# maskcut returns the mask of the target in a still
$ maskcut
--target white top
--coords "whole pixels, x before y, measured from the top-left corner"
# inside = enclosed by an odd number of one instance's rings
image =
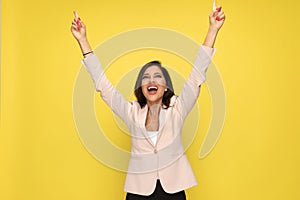
[[[153,145],[157,145],[156,144],[158,133],[158,131],[147,131],[148,135],[151,140],[153,144]]]

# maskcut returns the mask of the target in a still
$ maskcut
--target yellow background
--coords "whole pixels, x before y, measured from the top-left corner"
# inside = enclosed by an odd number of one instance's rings
[[[74,83],[81,65],[80,61],[82,57],[78,46],[70,32],[70,26],[73,18],[72,11],[77,10],[87,26],[90,42],[94,48],[103,41],[121,32],[141,27],[160,27],[175,30],[201,43],[208,27],[208,15],[212,6],[212,0],[206,1],[136,1],[64,0],[41,1],[35,0],[2,0],[1,112],[0,159],[0,200],[90,199],[124,199],[123,186],[125,174],[111,169],[101,164],[88,153],[78,137],[72,114],[72,98]],[[208,88],[204,85],[199,101],[201,109],[201,126],[193,144],[187,154],[200,185],[186,191],[189,199],[222,200],[282,199],[299,200],[300,174],[299,116],[300,112],[299,77],[299,17],[300,4],[298,0],[275,1],[243,1],[223,0],[218,3],[223,5],[227,18],[216,42],[217,53],[214,60],[222,76],[227,96],[226,118],[222,135],[213,151],[204,159],[198,160],[199,150],[209,123],[211,109]],[[138,59],[136,61],[132,53],[113,64],[126,63],[128,67],[144,64],[154,55],[169,65],[177,64],[170,54],[155,52],[151,54],[137,52]],[[115,136],[108,136],[119,145],[128,148],[129,139],[119,140]],[[110,77],[114,83],[120,75],[110,71]],[[188,73],[189,67],[182,73]],[[143,54],[145,59],[140,59]]]

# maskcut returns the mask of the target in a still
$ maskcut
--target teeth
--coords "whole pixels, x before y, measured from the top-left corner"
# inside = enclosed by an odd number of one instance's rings
[[[152,86],[148,87],[149,92],[150,91],[152,90],[156,90],[159,89],[155,86]]]

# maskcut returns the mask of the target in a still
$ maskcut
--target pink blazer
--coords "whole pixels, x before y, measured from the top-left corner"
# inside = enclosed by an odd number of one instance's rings
[[[131,152],[124,190],[127,192],[144,195],[150,195],[155,189],[157,177],[159,178],[164,190],[169,193],[174,193],[191,187],[197,185],[197,181],[195,177],[185,153],[181,140],[181,132],[185,118],[193,107],[198,97],[200,90],[200,85],[205,81],[207,68],[216,49],[201,45],[195,62],[189,77],[186,82],[179,96],[174,96],[171,98],[170,107],[166,109],[162,107],[159,118],[159,129],[157,141],[154,146],[146,132],[145,123],[148,109],[147,105],[143,108],[135,101],[128,102],[122,96],[114,87],[106,77],[99,61],[95,54],[91,54],[82,60],[94,82],[96,91],[100,92],[102,98],[113,111],[125,122],[129,129],[131,134]]]

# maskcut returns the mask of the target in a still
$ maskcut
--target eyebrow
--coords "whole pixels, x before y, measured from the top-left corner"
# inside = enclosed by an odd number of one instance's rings
[[[161,75],[163,73],[159,72],[155,72],[154,75],[158,75],[157,74]],[[145,75],[151,75],[148,73],[144,73],[146,74],[142,74]]]

